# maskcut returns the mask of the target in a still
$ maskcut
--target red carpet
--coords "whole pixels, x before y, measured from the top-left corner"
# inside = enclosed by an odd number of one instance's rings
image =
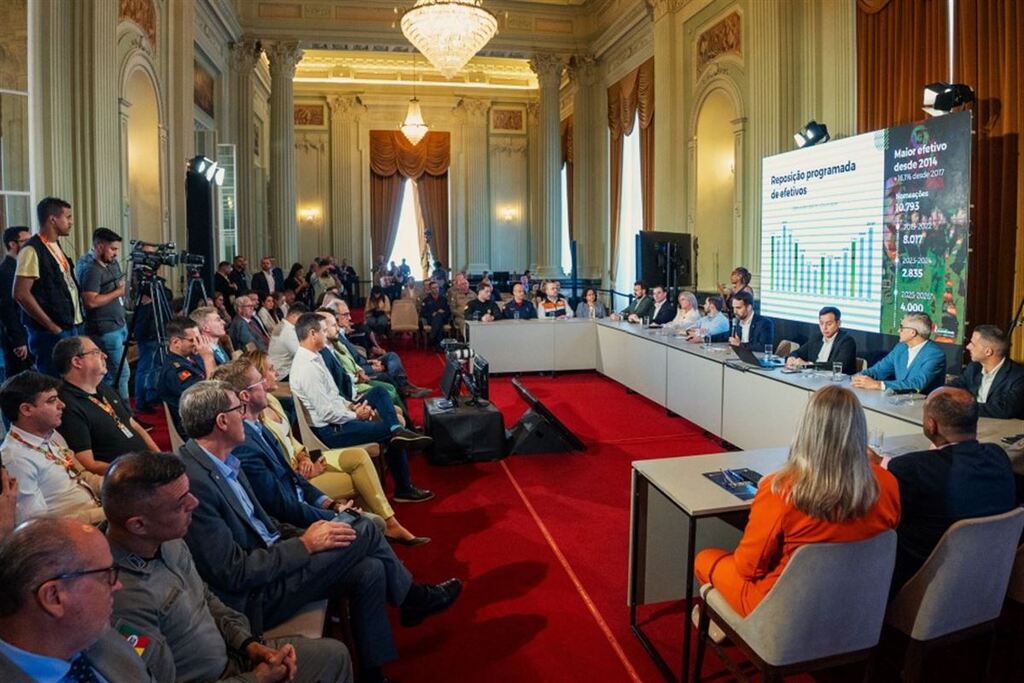
[[[589,445],[586,453],[513,456],[501,462],[438,468],[417,457],[412,464],[416,483],[436,491],[438,498],[423,505],[396,505],[399,519],[414,532],[434,537],[428,546],[400,550],[403,559],[418,577],[430,581],[457,575],[466,581],[465,593],[451,613],[411,630],[398,629],[402,661],[388,668],[391,675],[402,681],[468,680],[475,681],[658,681],[661,677],[630,630],[625,602],[628,548],[630,462],[635,459],[713,452],[721,449],[686,420],[666,417],[665,410],[595,373],[573,373],[553,377],[529,375],[520,380]],[[442,367],[439,355],[403,349],[402,356],[414,383],[436,388]],[[507,377],[493,377],[490,396],[512,425],[526,408]],[[679,615],[671,615],[655,635],[665,634],[664,652],[675,662],[682,653]],[[419,419],[423,412],[418,402],[409,409]]]

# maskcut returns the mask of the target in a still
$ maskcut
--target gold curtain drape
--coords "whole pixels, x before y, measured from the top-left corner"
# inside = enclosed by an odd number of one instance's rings
[[[566,169],[566,189],[569,240],[574,240],[574,210],[573,206],[574,190],[573,174],[574,164],[573,154],[574,146],[573,138],[574,132],[573,116],[571,115],[561,122],[561,134],[562,162]]]
[[[425,224],[430,229],[430,236],[431,248],[435,259],[440,260],[448,266],[449,230],[448,172],[438,177],[426,173],[417,180],[418,195]]]
[[[917,121],[924,117],[921,107],[923,88],[927,83],[948,80],[946,0],[859,0],[857,19],[857,85],[858,131],[865,132]]]
[[[990,323],[1003,327],[1012,318],[1018,298],[1024,291],[1024,273],[1018,264],[1024,263],[1024,255],[1019,251],[1024,244],[1018,237],[1024,218],[1020,202],[1024,193],[1020,141],[1024,120],[1024,99],[1020,85],[1024,72],[1024,41],[1020,32],[1024,24],[1024,5],[1003,0],[957,0],[954,63],[954,81],[974,87],[977,99],[974,107],[976,138],[972,150],[972,236],[970,244],[967,307],[968,318],[975,324]],[[1022,346],[1018,343],[1013,346],[1016,359],[1022,359]]]
[[[395,174],[384,176],[371,172],[371,223],[370,221],[372,247],[380,258],[386,259],[391,254],[397,234],[397,228],[399,220],[404,179],[400,174]]]
[[[377,130],[370,133],[371,191],[371,238],[374,250],[386,258],[393,248],[398,226],[403,177],[417,180],[417,193],[424,222],[431,235],[431,246],[436,259],[447,261],[449,244],[448,171],[450,164],[450,132],[430,131],[419,144],[413,145],[398,131]]]
[[[611,275],[613,279],[616,274],[617,244],[619,229],[619,211],[621,203],[622,165],[622,136],[632,134],[635,123],[640,123],[640,151],[642,207],[643,214],[642,223],[644,230],[653,230],[654,149],[654,58],[645,62],[608,88],[608,120],[610,132],[610,237]]]

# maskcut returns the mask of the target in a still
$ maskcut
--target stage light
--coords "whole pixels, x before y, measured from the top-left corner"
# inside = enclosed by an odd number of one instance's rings
[[[189,161],[188,170],[205,176],[211,167],[216,166],[215,162],[208,158],[200,155],[193,158]]]
[[[799,148],[809,147],[817,144],[826,142],[830,140],[830,136],[826,125],[810,120],[801,131],[794,134],[794,140]]]
[[[218,186],[222,186],[225,176],[225,168],[217,166],[214,173],[213,182]]]
[[[931,116],[939,116],[944,115],[975,100],[975,93],[970,86],[963,84],[953,84],[937,82],[925,86],[923,93],[923,110]]]

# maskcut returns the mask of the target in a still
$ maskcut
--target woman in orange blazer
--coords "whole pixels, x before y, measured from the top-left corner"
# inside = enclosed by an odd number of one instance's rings
[[[739,545],[732,553],[719,549],[703,549],[695,559],[695,574],[702,584],[710,582],[739,614],[747,616],[771,589],[797,548],[805,544],[860,541],[897,526],[900,513],[898,485],[894,476],[868,460],[866,419],[862,408],[853,392],[838,386],[828,386],[812,395],[785,464],[779,471],[763,478],[752,504],[749,521]]]

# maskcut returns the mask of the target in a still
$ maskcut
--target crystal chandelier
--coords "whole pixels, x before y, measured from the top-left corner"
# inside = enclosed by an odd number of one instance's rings
[[[453,78],[465,65],[497,32],[497,19],[481,6],[481,0],[417,0],[413,8],[405,12],[401,20],[402,33],[447,79]]]
[[[425,136],[428,131],[428,127],[422,116],[419,100],[415,97],[416,67],[415,53],[413,59],[413,95],[409,102],[407,113],[404,121],[400,127],[401,132],[412,145],[417,145]]]

